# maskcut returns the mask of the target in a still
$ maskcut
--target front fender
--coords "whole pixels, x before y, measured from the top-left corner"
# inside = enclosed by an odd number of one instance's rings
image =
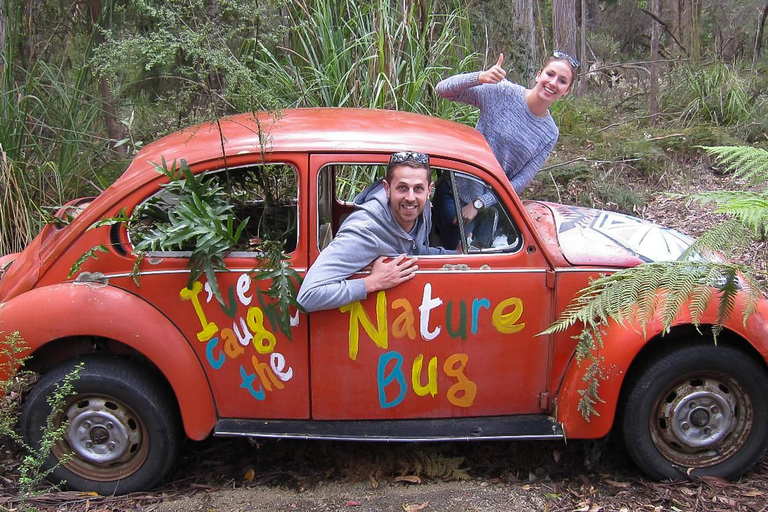
[[[68,337],[93,336],[114,340],[133,348],[152,362],[163,374],[170,384],[178,402],[187,435],[192,439],[199,440],[206,438],[213,429],[216,419],[214,403],[208,380],[199,360],[183,335],[171,321],[155,308],[137,296],[116,287],[95,283],[66,283],[37,288],[24,293],[0,305],[0,331],[11,332],[18,331],[30,349],[31,354],[52,341]]]
[[[662,322],[656,319],[643,327],[638,325],[610,323],[605,329],[603,337],[604,346],[599,349],[599,356],[603,359],[601,366],[605,378],[600,380],[598,394],[601,401],[593,405],[596,412],[586,420],[578,409],[581,393],[587,385],[584,381],[584,375],[592,361],[583,361],[579,364],[573,358],[566,370],[556,398],[557,420],[562,423],[567,438],[598,438],[608,434],[614,422],[621,391],[628,369],[650,340],[663,335]],[[724,330],[743,339],[765,363],[768,358],[768,302],[760,300],[757,309],[748,319],[745,326],[741,319],[746,298],[741,294],[735,303],[734,311],[723,325]],[[706,333],[709,325],[714,324],[717,317],[716,304],[712,303],[700,320],[702,334]],[[673,326],[692,325],[690,314],[686,307]]]

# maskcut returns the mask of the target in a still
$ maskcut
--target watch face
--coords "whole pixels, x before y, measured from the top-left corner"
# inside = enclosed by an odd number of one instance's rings
[[[482,209],[484,205],[484,204],[480,199],[476,199],[473,204],[473,206],[477,209]]]

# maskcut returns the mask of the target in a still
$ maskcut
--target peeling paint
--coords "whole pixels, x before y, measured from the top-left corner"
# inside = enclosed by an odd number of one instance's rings
[[[74,284],[85,284],[90,285],[96,287],[102,287],[108,285],[108,279],[103,273],[99,272],[89,273],[91,272],[81,272],[77,277]]]
[[[441,270],[446,271],[469,271],[470,267],[466,264],[453,264],[447,263],[441,267]]]

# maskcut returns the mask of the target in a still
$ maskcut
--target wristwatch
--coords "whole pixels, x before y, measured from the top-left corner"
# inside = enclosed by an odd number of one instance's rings
[[[478,210],[483,210],[485,206],[482,200],[478,198],[476,198],[473,202],[473,206]]]

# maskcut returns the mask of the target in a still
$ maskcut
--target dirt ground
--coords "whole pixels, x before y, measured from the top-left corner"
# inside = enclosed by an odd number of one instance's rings
[[[768,461],[764,461],[735,483],[712,478],[693,482],[661,483],[647,480],[627,459],[619,442],[610,439],[599,442],[502,442],[403,444],[303,441],[271,441],[256,443],[241,439],[213,439],[200,443],[187,442],[175,472],[162,487],[153,492],[117,497],[103,497],[74,492],[58,491],[43,494],[26,504],[42,511],[112,512],[121,511],[191,512],[324,511],[375,512],[479,512],[504,511],[527,512],[591,512],[768,511]],[[696,236],[719,220],[708,208],[660,195],[649,203],[640,216]],[[14,468],[0,468],[0,510],[19,510],[18,491],[8,486],[12,481],[1,476]],[[729,178],[706,173],[693,185],[683,182],[674,185],[671,190],[724,188]],[[742,258],[765,271],[765,244]]]

